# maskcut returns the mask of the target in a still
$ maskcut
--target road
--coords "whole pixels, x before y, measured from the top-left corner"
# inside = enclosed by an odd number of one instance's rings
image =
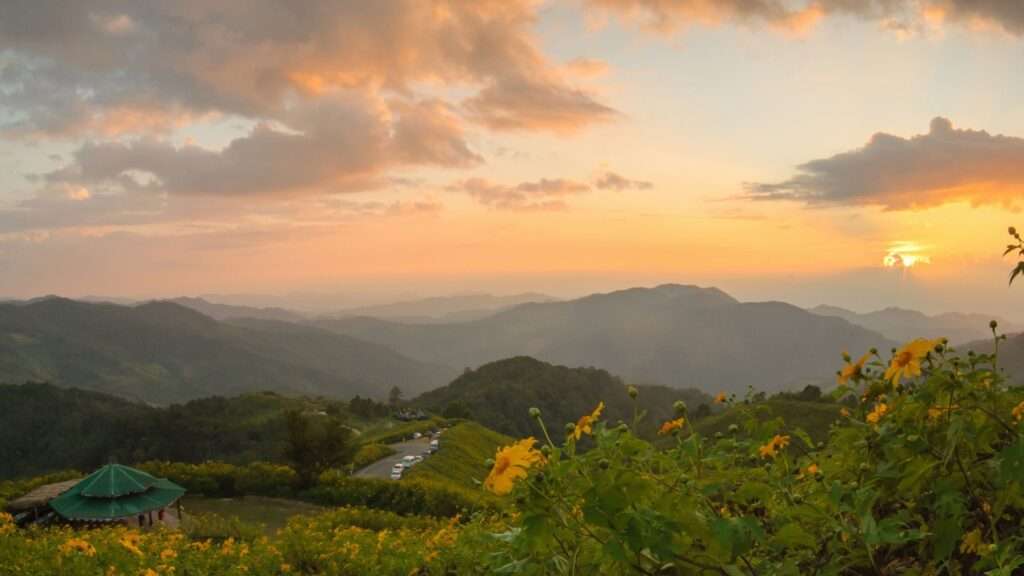
[[[359,477],[382,478],[389,479],[392,466],[399,462],[407,455],[421,455],[426,451],[429,446],[430,440],[429,436],[424,437],[395,444],[388,445],[395,450],[395,454],[382,459],[362,469],[355,472],[354,476]]]

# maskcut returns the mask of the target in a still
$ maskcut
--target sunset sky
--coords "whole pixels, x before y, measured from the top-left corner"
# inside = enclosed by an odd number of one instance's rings
[[[335,295],[337,305],[454,293],[542,291],[559,297],[666,281],[718,286],[745,300],[781,299],[804,305],[826,303],[867,310],[895,304],[930,311],[981,311],[1024,319],[1024,288],[1005,285],[1012,262],[1000,257],[1009,225],[1024,225],[1024,2],[1009,0],[224,0],[7,0],[0,5],[0,296],[96,295],[138,298],[204,294],[292,295],[295,305],[313,306],[313,294]]]

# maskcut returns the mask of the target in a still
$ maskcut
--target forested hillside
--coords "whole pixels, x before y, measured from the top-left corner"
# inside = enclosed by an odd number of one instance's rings
[[[553,365],[527,357],[518,357],[490,363],[465,373],[445,387],[423,394],[414,403],[439,412],[467,416],[494,430],[514,436],[541,436],[541,432],[528,410],[532,407],[539,408],[547,421],[557,426],[553,433],[561,434],[561,424],[578,420],[580,415],[591,412],[600,401],[605,403],[604,417],[609,421],[632,421],[634,404],[623,381],[604,370],[592,368],[571,368]],[[650,433],[654,426],[670,416],[675,400],[682,400],[695,409],[701,404],[711,405],[711,397],[697,390],[683,390],[657,386],[638,386],[637,407],[647,413],[643,429]]]
[[[4,409],[0,421],[0,479],[67,469],[89,470],[112,460],[125,463],[159,460],[198,462],[212,459],[233,462],[247,462],[257,460],[282,461],[287,436],[284,415],[289,410],[312,412],[343,410],[343,405],[334,401],[286,397],[272,393],[254,393],[232,398],[211,397],[165,408],[157,408],[90,391],[60,388],[46,384],[0,385],[0,405]]]

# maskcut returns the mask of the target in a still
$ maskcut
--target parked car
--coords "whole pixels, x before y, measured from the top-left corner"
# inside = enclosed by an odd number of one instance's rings
[[[435,451],[440,448],[439,447],[439,439],[435,439],[430,442],[430,448]]]
[[[414,439],[418,439],[422,437],[422,435],[420,432],[416,432],[412,434]]]
[[[416,463],[416,456],[412,455],[407,455],[403,457],[402,464],[407,467],[410,467]]]
[[[399,480],[402,476],[405,467],[402,463],[398,463],[393,466],[391,470],[390,477],[393,480]]]

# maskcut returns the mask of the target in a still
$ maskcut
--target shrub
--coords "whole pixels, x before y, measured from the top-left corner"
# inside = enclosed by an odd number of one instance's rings
[[[361,446],[354,456],[352,464],[354,469],[358,470],[395,453],[394,449],[382,443],[372,443]]]

